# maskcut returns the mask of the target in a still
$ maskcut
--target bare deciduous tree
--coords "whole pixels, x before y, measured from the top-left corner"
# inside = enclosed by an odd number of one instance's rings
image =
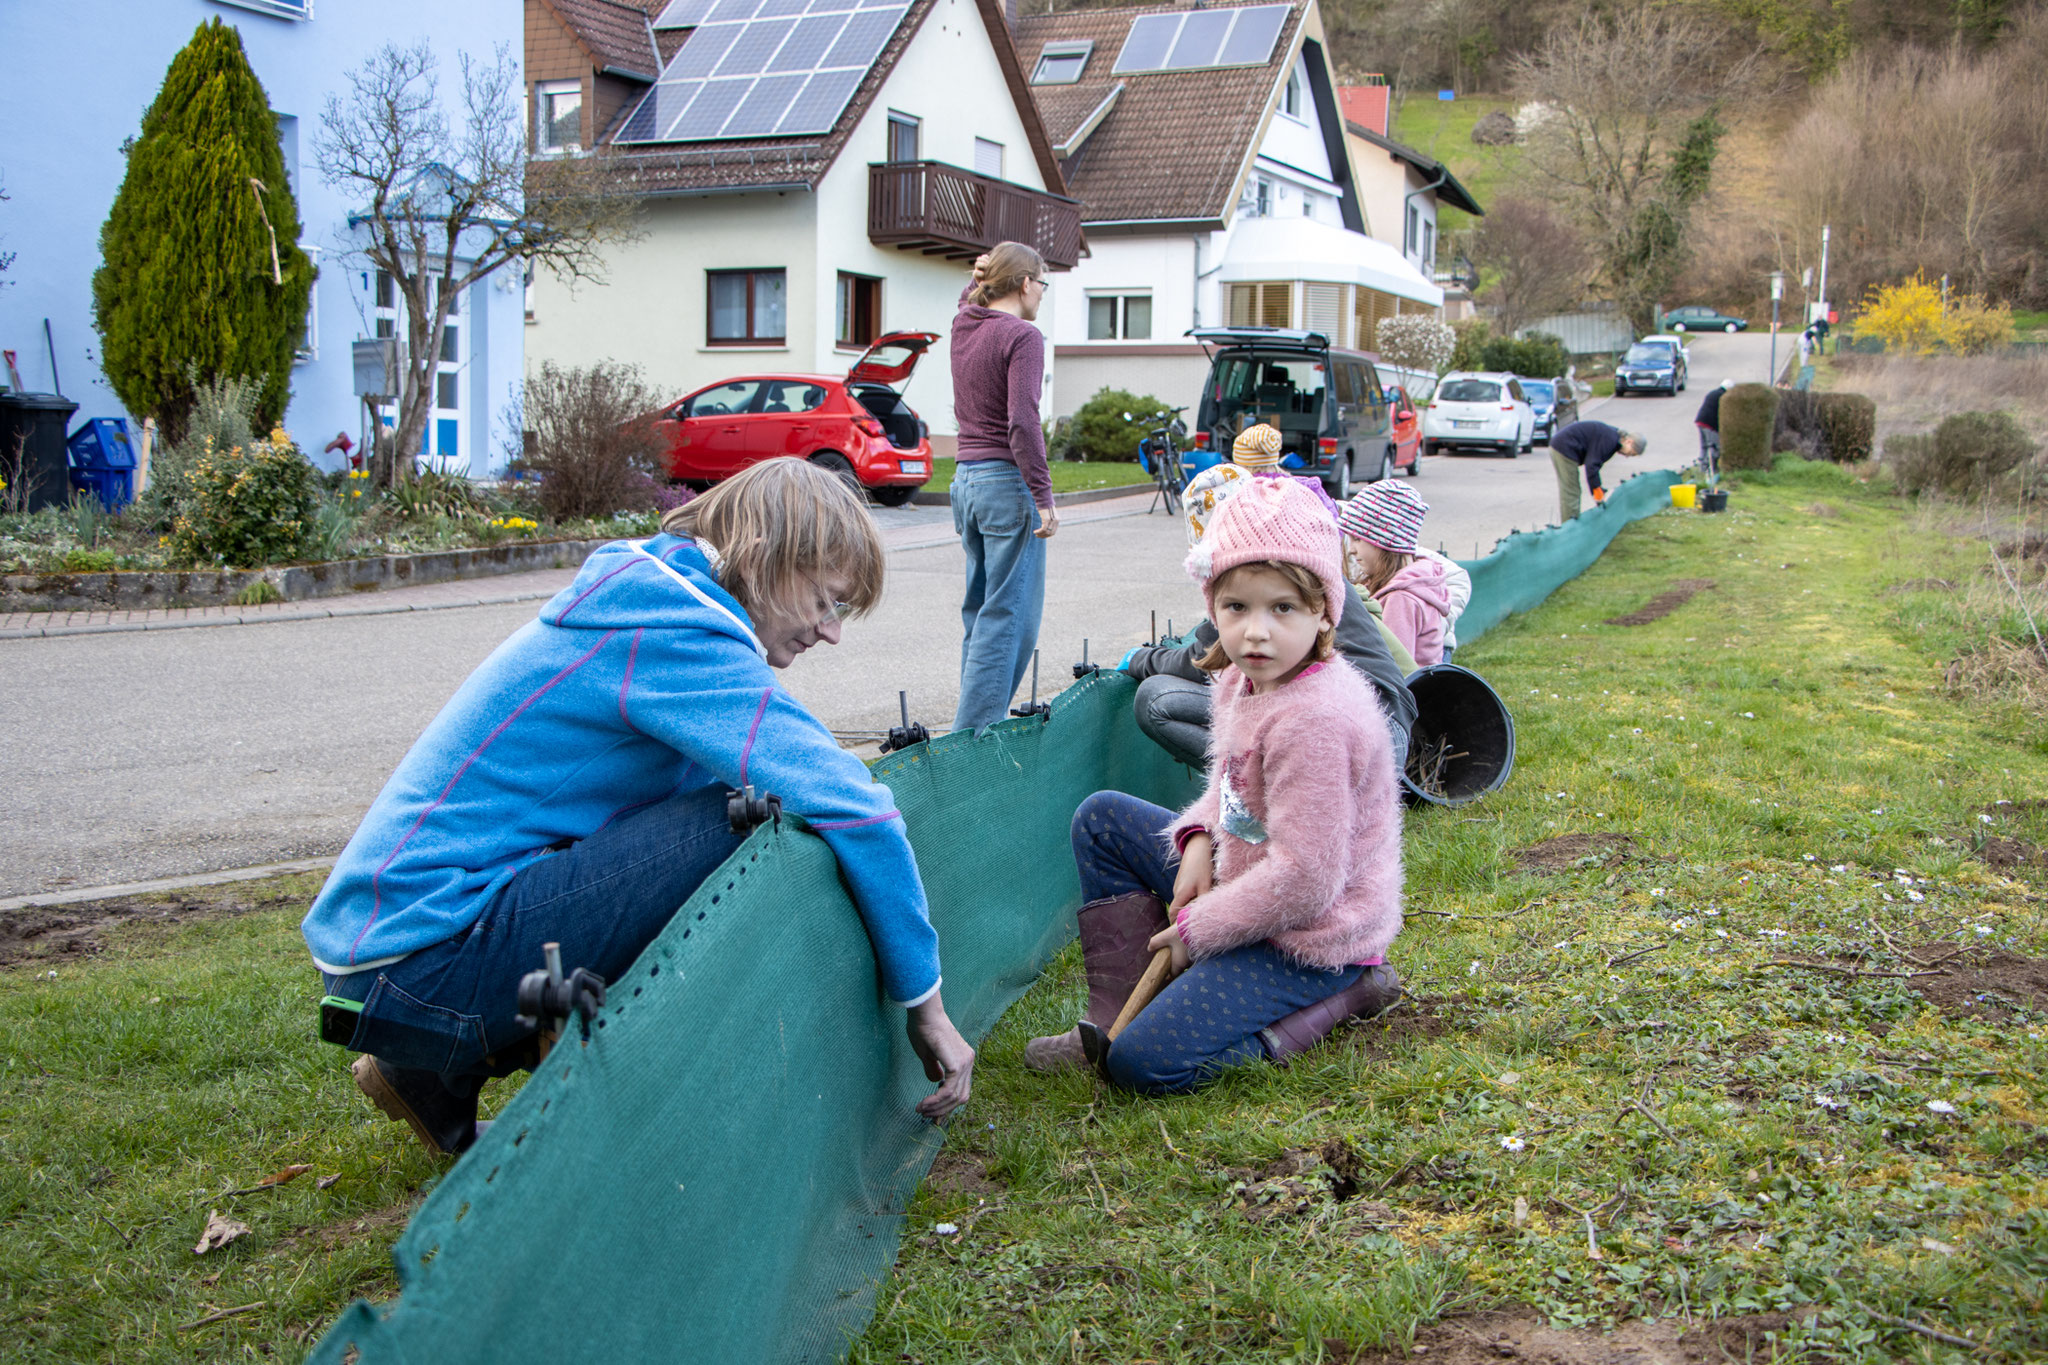
[[[1527,198],[1512,195],[1497,200],[1472,237],[1471,254],[1486,280],[1477,298],[1497,310],[1500,332],[1510,336],[1531,320],[1567,308],[1581,298],[1593,263],[1580,231],[1548,206]]]
[[[1526,143],[1530,166],[1562,207],[1585,227],[1602,273],[1616,297],[1639,321],[1682,261],[1691,205],[1702,193],[1720,129],[1713,111],[1754,85],[1760,65],[1754,51],[1733,55],[1725,29],[1697,11],[1643,7],[1582,16],[1574,26],[1554,28],[1539,46],[1512,62],[1516,93],[1547,106],[1548,116],[1531,131]]]
[[[348,75],[348,94],[329,97],[315,147],[322,177],[355,201],[351,252],[390,277],[405,310],[396,431],[375,451],[375,479],[385,487],[408,475],[426,430],[448,314],[460,291],[517,262],[543,265],[568,278],[601,279],[603,244],[632,236],[633,202],[602,157],[529,160],[517,64],[503,47],[487,63],[462,54],[460,103],[451,111],[440,101],[437,57],[423,42],[409,48],[386,45]]]

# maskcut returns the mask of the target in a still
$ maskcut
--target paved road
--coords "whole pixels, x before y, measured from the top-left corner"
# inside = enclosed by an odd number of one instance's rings
[[[337,852],[405,749],[465,675],[536,609],[532,602],[434,611],[203,629],[0,641],[0,761],[9,796],[0,824],[0,897],[253,865]],[[897,689],[909,691],[913,716],[943,729],[955,704],[962,558],[944,508],[881,512],[891,546],[889,592],[879,612],[849,628],[844,645],[806,657],[785,676],[794,691],[836,730],[879,729],[895,722]],[[1179,568],[1185,543],[1178,521],[1143,513],[1144,498],[1073,508],[1053,546],[1043,638],[1045,692],[1063,686],[1087,636],[1093,657],[1113,659],[1148,635],[1152,609],[1180,626],[1198,617],[1201,599]],[[1542,450],[1514,461],[1453,457],[1430,458],[1418,486],[1433,505],[1427,533],[1457,555],[1485,548],[1511,528],[1545,525],[1555,516],[1554,475]],[[1722,377],[1758,378],[1765,367],[1766,338],[1709,336],[1693,342],[1694,390],[1674,399],[1625,399],[1588,413],[1649,434],[1652,453],[1628,471],[1682,466],[1697,451],[1690,420],[1703,386]],[[568,575],[519,575],[533,592],[553,591]]]

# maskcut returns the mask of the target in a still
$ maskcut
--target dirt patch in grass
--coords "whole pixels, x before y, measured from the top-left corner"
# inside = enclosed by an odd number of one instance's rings
[[[1824,502],[1818,502],[1808,505],[1801,509],[1805,514],[1816,518],[1827,519],[1835,519],[1841,516],[1841,510],[1834,505]]]
[[[174,893],[146,900],[121,898],[56,906],[32,906],[0,912],[0,969],[21,964],[95,954],[105,949],[103,934],[116,925],[135,923],[175,925],[201,919],[232,917],[274,907],[298,899],[290,896],[197,898]]]
[[[280,1239],[272,1250],[276,1254],[328,1253],[349,1245],[369,1240],[393,1241],[423,1201],[424,1195],[414,1195],[398,1203],[299,1230]]]
[[[2019,867],[2048,865],[2048,851],[2017,839],[1994,836],[1986,838],[1977,853],[1988,866],[2002,869]]]
[[[1338,1036],[1346,1045],[1363,1048],[1369,1055],[1380,1056],[1391,1053],[1404,1046],[1426,1043],[1449,1032],[1452,1024],[1433,1012],[1428,1002],[1409,997],[1371,1020],[1353,1020],[1342,1026]]]
[[[1912,592],[1957,592],[1957,586],[1953,581],[1942,578],[1923,577],[1909,580],[1893,585],[1885,590],[1887,595],[1897,595]]]
[[[1436,1365],[1496,1365],[1505,1360],[1540,1365],[1720,1365],[1723,1361],[1769,1360],[1776,1357],[1765,1335],[1786,1330],[1791,1320],[1780,1314],[1742,1316],[1688,1325],[1675,1320],[1631,1321],[1609,1334],[1587,1329],[1557,1329],[1530,1313],[1490,1312],[1449,1318],[1416,1330],[1414,1356],[1399,1348],[1372,1348],[1355,1351],[1337,1339],[1324,1342],[1331,1359],[1353,1365],[1381,1365],[1425,1359]]]
[[[1972,1016],[1994,1022],[2007,1021],[2015,1004],[2040,1014],[2048,1014],[2048,962],[2028,958],[1999,949],[1986,949],[1942,965],[1944,975],[1918,978],[1911,983],[1927,1001],[1947,1014]]]
[[[1984,813],[1995,815],[2010,815],[2041,811],[2048,811],[2048,798],[2027,798],[2016,801],[1998,801],[1987,804],[1978,808]]]
[[[924,1182],[926,1188],[934,1192],[982,1198],[1000,1194],[1006,1187],[987,1173],[987,1158],[972,1152],[942,1151],[934,1162]]]
[[[1516,871],[1543,874],[1564,873],[1580,867],[1617,866],[1637,855],[1637,843],[1631,835],[1624,833],[1575,833],[1548,839],[1514,851],[1511,855]]]
[[[1659,594],[1637,611],[1607,619],[1605,624],[1620,626],[1638,626],[1653,623],[1670,614],[1700,592],[1714,588],[1714,581],[1706,579],[1685,579],[1675,581],[1668,590]]]

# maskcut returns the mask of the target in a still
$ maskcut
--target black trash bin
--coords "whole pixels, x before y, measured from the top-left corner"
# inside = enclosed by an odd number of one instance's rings
[[[1515,758],[1515,729],[1512,715],[1498,695],[1479,675],[1453,663],[1428,666],[1409,676],[1407,685],[1417,704],[1418,715],[1410,734],[1410,769],[1401,776],[1408,804],[1464,805],[1502,787],[1513,770]],[[1433,749],[1445,755],[1436,781],[1427,790],[1415,780],[1417,761]]]
[[[12,392],[0,393],[0,477],[7,479],[10,503],[21,487],[26,486],[26,511],[37,511],[47,507],[67,505],[71,496],[70,470],[67,458],[66,436],[69,420],[78,405],[58,394]]]

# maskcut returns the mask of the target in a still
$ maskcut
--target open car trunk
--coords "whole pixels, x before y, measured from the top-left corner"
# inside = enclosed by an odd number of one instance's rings
[[[882,426],[892,445],[900,449],[914,450],[922,437],[922,422],[897,392],[885,385],[849,385],[849,391]]]
[[[1227,453],[1236,434],[1260,421],[1277,427],[1283,438],[1283,460],[1290,455],[1312,467],[1317,457],[1317,443],[1326,422],[1327,358],[1299,352],[1265,353],[1225,352],[1212,362],[1202,415],[1211,431],[1219,433],[1215,448]]]

